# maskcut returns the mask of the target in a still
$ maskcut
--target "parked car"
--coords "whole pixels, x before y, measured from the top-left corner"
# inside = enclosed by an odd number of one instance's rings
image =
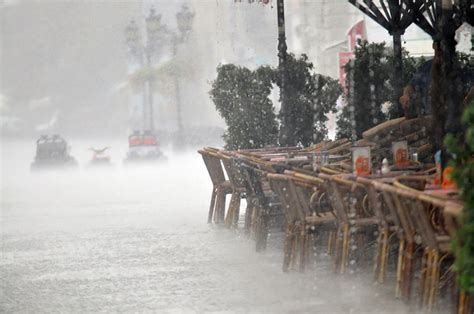
[[[159,148],[159,146],[155,135],[148,131],[141,133],[137,131],[130,135],[128,141],[129,145],[129,149],[126,157],[124,161],[127,163],[130,162],[150,162],[165,161],[166,158]]]
[[[36,142],[36,154],[34,160],[31,165],[31,170],[47,169],[56,168],[77,167],[77,162],[74,157],[70,156],[70,147],[66,141],[60,136],[56,134],[52,135],[41,135],[39,139]]]

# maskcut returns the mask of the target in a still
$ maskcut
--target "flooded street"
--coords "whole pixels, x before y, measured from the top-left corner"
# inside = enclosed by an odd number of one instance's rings
[[[470,211],[474,206],[474,7],[471,0],[331,0],[0,0],[0,313],[24,313],[362,313],[474,313],[474,215]]]
[[[238,232],[206,224],[211,185],[206,169],[199,155],[191,151],[183,155],[171,156],[166,164],[137,169],[118,167],[119,153],[115,159],[117,168],[95,172],[83,166],[76,172],[52,173],[30,173],[28,167],[29,145],[7,143],[2,146],[1,227],[1,248],[0,273],[1,279],[0,312],[116,312],[154,311],[168,313],[199,313],[203,312],[254,313],[271,312],[292,313],[327,312],[354,313],[404,313],[408,310],[402,303],[391,298],[392,286],[373,286],[370,276],[336,276],[329,271],[330,267],[323,261],[304,274],[294,272],[286,274],[281,271],[281,236],[270,237],[270,246],[265,253],[255,253],[253,240]]]

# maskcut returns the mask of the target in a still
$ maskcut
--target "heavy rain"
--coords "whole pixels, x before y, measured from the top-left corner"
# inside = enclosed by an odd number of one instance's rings
[[[467,0],[0,0],[0,313],[82,313],[111,312],[210,313],[474,313],[474,53],[473,34],[474,4]]]

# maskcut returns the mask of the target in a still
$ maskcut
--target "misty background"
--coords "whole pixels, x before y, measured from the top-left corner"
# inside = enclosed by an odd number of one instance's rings
[[[66,137],[126,137],[130,132],[130,106],[127,82],[127,49],[125,44],[124,29],[131,20],[143,21],[152,5],[162,17],[162,21],[172,30],[176,30],[175,14],[185,2],[195,14],[189,39],[178,47],[178,60],[186,60],[191,68],[186,77],[180,77],[183,125],[185,130],[206,127],[219,133],[225,126],[209,98],[210,83],[216,76],[216,66],[220,63],[236,63],[253,69],[263,64],[277,66],[277,38],[276,1],[271,1],[268,5],[227,0],[184,0],[70,1],[0,0],[0,124],[1,136],[34,138],[44,133],[59,133]],[[286,2],[286,22],[288,50],[297,54],[307,53],[317,72],[334,78],[338,77],[337,52],[347,48],[347,30],[363,16],[345,0],[303,0]],[[155,124],[158,131],[176,129],[176,107],[172,97],[155,96]],[[367,19],[368,39],[379,41],[391,39],[373,22]],[[272,100],[278,110],[278,93],[275,92]],[[414,37],[428,38],[416,29]],[[408,31],[405,40],[410,39],[412,31]]]
[[[355,273],[348,277],[334,276],[329,270],[329,260],[313,265],[314,271],[306,274],[281,272],[281,233],[270,234],[268,250],[256,255],[254,241],[244,235],[206,224],[210,195],[213,187],[204,164],[192,145],[187,152],[164,150],[169,162],[137,167],[126,167],[121,161],[127,154],[127,137],[132,131],[127,49],[123,30],[132,19],[142,23],[152,5],[170,30],[176,31],[175,13],[186,3],[195,14],[190,36],[178,49],[177,58],[190,67],[180,78],[182,111],[184,131],[200,137],[199,147],[216,144],[225,127],[208,95],[218,64],[233,63],[253,69],[264,64],[277,66],[277,37],[276,0],[267,5],[225,0],[0,0],[0,241],[0,312],[55,312],[140,311],[179,313],[223,312],[233,308],[236,312],[289,312],[356,313],[407,312],[405,305],[392,297],[391,286],[373,285],[371,277]],[[288,51],[297,54],[306,53],[318,73],[338,78],[338,53],[348,50],[347,31],[364,16],[345,0],[286,0],[285,4]],[[30,164],[35,154],[34,142],[40,134],[60,133],[72,147],[72,153],[81,167],[72,171],[30,172]],[[157,93],[154,97],[154,124],[159,134],[169,134],[177,129],[176,105],[172,96]],[[110,146],[111,164],[102,170],[89,166],[92,147]],[[404,44],[421,47],[424,40],[431,50],[431,39],[415,27],[407,31]],[[366,19],[368,41],[390,41],[389,35],[373,22]],[[278,91],[272,94],[273,103],[278,110]]]

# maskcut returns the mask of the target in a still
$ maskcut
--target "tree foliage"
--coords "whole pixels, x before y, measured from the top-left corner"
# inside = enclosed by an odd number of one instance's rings
[[[273,72],[271,68],[267,67],[261,67],[254,71],[238,66],[231,64],[219,65],[217,68],[217,78],[212,84],[210,95],[219,113],[224,119],[228,127],[224,135],[224,139],[226,143],[226,148],[233,150],[245,148],[259,148],[268,145],[277,145],[278,127],[273,105],[269,97],[271,91]]]
[[[307,146],[327,138],[327,130],[326,125],[328,113],[335,110],[337,98],[341,95],[342,89],[337,81],[329,77],[314,73],[314,68],[312,63],[308,61],[308,57],[304,54],[297,59],[294,54],[289,54],[286,61],[287,79],[285,91],[288,104],[287,116],[285,120],[291,126],[292,134],[295,143]],[[275,83],[281,87],[281,78],[277,69],[275,72]],[[281,119],[283,112],[280,112],[279,118]]]
[[[352,115],[352,110],[354,110],[354,107],[347,105],[342,108],[341,112],[337,115],[337,128],[336,137],[337,139],[346,138],[351,139],[356,137],[355,131],[355,127],[356,123]]]
[[[461,134],[454,135],[449,133],[445,139],[445,144],[453,158],[449,163],[453,168],[452,176],[461,191],[461,197],[464,203],[462,222],[462,226],[457,235],[454,244],[456,255],[455,268],[459,275],[458,277],[460,288],[470,294],[474,294],[474,101],[469,97],[473,95],[467,95],[465,102],[471,101],[464,110],[461,121],[464,125],[465,129]],[[460,55],[459,59],[470,67],[472,64],[472,56],[466,56]],[[471,40],[472,45],[471,52],[474,51],[474,37]]]
[[[287,77],[284,90],[286,94],[287,109],[286,112],[280,111],[279,117],[282,122],[282,128],[286,126],[289,130],[288,135],[289,138],[288,143],[296,144],[300,143],[306,147],[312,140],[312,98],[315,88],[311,71],[313,67],[312,63],[308,62],[307,56],[303,54],[300,58],[296,58],[293,54],[288,54],[286,60],[286,69]],[[275,78],[278,86],[282,89],[281,76],[277,70]],[[286,115],[285,119],[282,115]]]
[[[455,245],[457,248],[455,266],[458,273],[459,283],[462,289],[471,294],[474,294],[474,158],[474,102],[471,102],[469,106],[465,109],[462,119],[462,121],[466,128],[465,132],[457,136],[450,134],[447,136],[445,142],[453,158],[450,163],[453,168],[452,176],[461,191],[461,195],[464,205],[462,220],[462,226],[458,232]]]
[[[392,119],[399,116],[399,104],[398,99],[401,95],[394,89],[393,50],[385,46],[385,43],[371,43],[359,40],[355,52],[354,60],[345,65],[347,93],[345,96],[347,106],[343,108],[338,116],[337,125],[337,138],[350,137],[360,138],[363,131],[372,127],[388,119]],[[409,56],[408,51],[402,50],[403,77],[402,81],[404,86],[409,82],[419,65],[424,62],[424,59],[417,60]],[[387,109],[382,107],[387,105]]]
[[[339,81],[330,77],[318,74],[314,74],[314,78],[316,85],[314,96],[313,111],[313,143],[317,143],[328,138],[327,135],[328,131],[325,123],[328,121],[327,114],[330,112],[335,112],[337,100],[342,95],[342,88],[339,83]]]
[[[346,97],[347,105],[345,120],[352,109],[353,111],[350,124],[355,130],[355,134],[357,138],[361,137],[363,131],[376,125],[386,120],[386,116],[382,111],[382,104],[389,100],[391,93],[388,82],[390,70],[385,50],[385,43],[371,43],[359,40],[355,52],[355,59],[345,65],[347,93]],[[339,130],[340,133],[353,133],[346,130]],[[340,129],[342,123],[338,123]]]
[[[247,148],[253,148],[277,144],[278,124],[272,103],[269,97],[273,83],[281,86],[279,69],[266,66],[253,71],[243,67],[230,64],[219,66],[217,79],[213,82],[210,94],[218,111],[225,121],[228,127],[224,137],[228,149]],[[287,59],[288,82],[285,89],[287,93],[288,107],[287,116],[285,120],[290,122],[292,134],[297,144],[308,146],[327,138],[327,114],[335,110],[336,102],[342,91],[338,81],[326,76],[314,73],[312,64],[304,54],[298,59],[291,53]],[[278,117],[283,118],[281,110]]]

